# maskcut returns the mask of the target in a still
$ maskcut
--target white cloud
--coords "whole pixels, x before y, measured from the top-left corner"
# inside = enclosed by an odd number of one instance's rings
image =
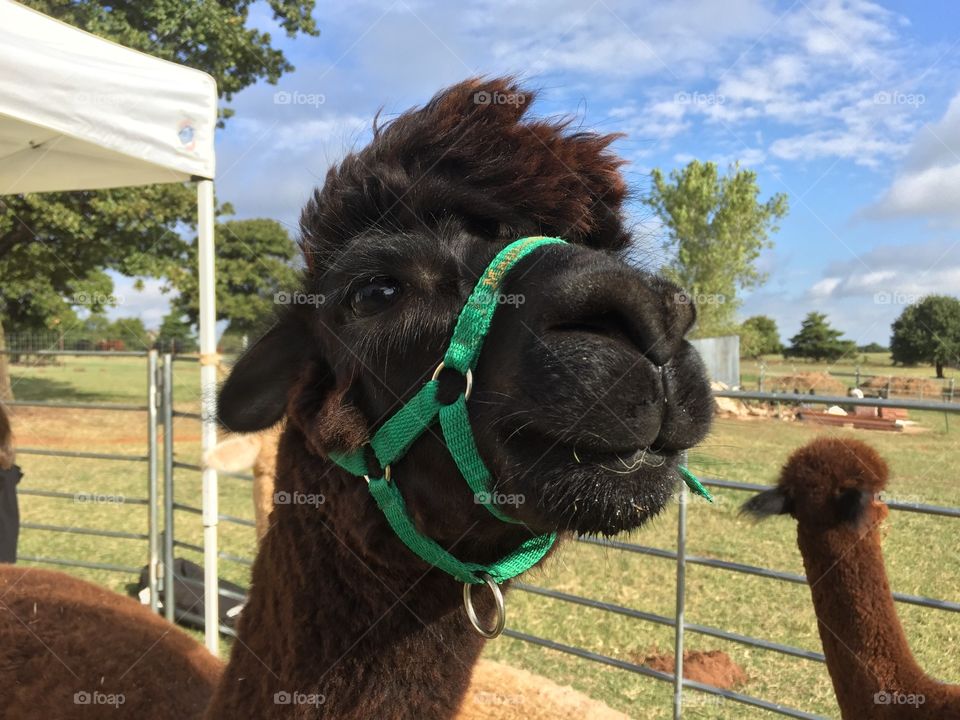
[[[960,222],[960,93],[951,101],[943,117],[937,122],[926,125],[919,130],[906,156],[903,168],[880,199],[862,213],[868,217],[881,218],[895,216],[926,216],[954,223]]]
[[[813,285],[810,289],[811,296],[819,298],[824,297],[829,297],[835,289],[839,286],[842,281],[842,278],[834,277],[827,277],[829,278],[824,278]]]
[[[895,156],[902,152],[902,146],[894,142],[880,138],[866,136],[853,131],[817,131],[811,133],[780,139],[774,142],[770,147],[771,154],[782,159],[807,161],[827,157],[837,157],[849,160],[859,165],[873,168],[878,166],[885,156]]]

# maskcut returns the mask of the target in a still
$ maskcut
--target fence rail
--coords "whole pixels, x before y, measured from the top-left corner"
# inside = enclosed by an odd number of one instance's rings
[[[15,449],[17,455],[142,464],[146,465],[146,483],[147,497],[130,497],[87,487],[71,492],[22,486],[16,491],[20,496],[87,502],[92,497],[108,497],[116,504],[146,509],[148,532],[141,533],[26,521],[21,522],[21,529],[30,532],[47,532],[127,540],[144,544],[144,561],[148,568],[148,584],[151,608],[156,609],[158,600],[157,565],[156,559],[159,548],[157,479],[158,459],[156,440],[157,431],[156,414],[157,410],[158,356],[155,351],[101,351],[65,348],[57,350],[16,347],[7,336],[8,349],[0,351],[5,355],[64,356],[92,356],[105,358],[130,357],[143,359],[147,376],[145,404],[16,400],[8,402],[8,406],[47,409],[72,409],[92,412],[96,411],[145,413],[148,418],[148,432],[144,440],[146,453],[141,454],[95,452],[20,446]],[[140,568],[110,563],[101,563],[77,558],[55,557],[22,553],[17,556],[20,561],[139,575]]]

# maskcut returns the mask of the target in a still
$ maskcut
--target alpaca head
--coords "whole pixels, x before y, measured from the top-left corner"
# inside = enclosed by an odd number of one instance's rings
[[[527,235],[559,236],[569,243],[540,248],[510,269],[476,368],[469,409],[475,440],[501,494],[517,501],[502,508],[537,532],[559,529],[611,533],[635,527],[662,508],[676,487],[678,454],[705,437],[713,409],[700,359],[683,337],[694,322],[694,310],[676,286],[655,275],[629,266],[622,258],[630,240],[621,212],[626,190],[617,159],[607,148],[615,137],[569,131],[563,122],[524,119],[534,95],[504,79],[467,81],[443,91],[425,106],[374,129],[373,142],[332,169],[301,215],[301,242],[305,260],[304,286],[271,331],[238,362],[220,394],[221,421],[229,429],[248,432],[268,426],[284,415],[312,454],[356,448],[428,380],[441,359],[462,306],[487,264],[507,243]],[[392,471],[411,513],[437,540],[498,524],[473,497],[437,433],[426,432]]]
[[[743,511],[760,518],[780,514],[790,514],[803,525],[828,528],[844,524],[860,524],[876,495],[886,487],[889,467],[872,447],[858,440],[825,437],[819,438],[795,451],[784,466],[777,486],[754,497],[743,506]]]

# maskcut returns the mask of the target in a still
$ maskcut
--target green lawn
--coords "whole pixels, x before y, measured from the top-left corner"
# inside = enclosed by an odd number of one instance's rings
[[[821,649],[807,587],[688,565],[686,620],[815,650]],[[667,616],[674,614],[674,562],[583,544],[567,544],[544,567],[529,574],[527,582]],[[671,652],[674,635],[670,628],[523,593],[508,595],[508,624],[513,628],[630,661],[652,652]],[[895,475],[889,495],[909,501],[960,506],[955,468],[960,442],[960,418],[954,418],[951,432],[940,413],[911,414],[928,432],[905,434],[834,430],[869,440],[889,459]],[[792,520],[783,518],[756,525],[738,518],[737,509],[748,493],[719,490],[716,504],[693,503],[689,513],[689,551],[694,554],[802,573]],[[671,688],[666,684],[502,637],[488,646],[487,655],[530,669],[575,687],[637,718],[671,718]],[[893,512],[884,548],[894,589],[905,592],[960,601],[960,553],[950,538],[957,537],[957,520]],[[690,455],[690,465],[699,475],[771,484],[788,452],[813,438],[818,431],[797,423],[719,419],[707,441]],[[838,716],[827,672],[821,664],[688,633],[687,649],[723,649],[745,670],[749,680],[739,691],[832,717]],[[81,398],[85,401],[141,402],[145,373],[143,362],[125,359],[76,360],[54,367],[12,369],[19,399]],[[142,414],[99,413],[19,409],[14,420],[26,446],[141,453],[146,430]],[[21,456],[26,487],[74,491],[93,490],[131,497],[145,495],[146,467],[138,464]],[[960,614],[899,605],[900,613],[916,654],[927,671],[947,681],[960,682],[955,649],[960,637]],[[24,521],[146,532],[146,508],[124,504],[94,506],[62,500],[22,497]],[[145,562],[144,543],[28,530],[22,536],[21,553],[78,558],[138,566]],[[689,691],[684,718],[770,718],[774,715]],[[627,539],[667,549],[674,548],[677,516],[675,507]],[[252,518],[249,484],[224,477],[221,482],[221,512]],[[175,423],[177,459],[195,463],[199,450],[197,422],[183,418]],[[177,407],[197,409],[197,365],[177,364]],[[253,550],[253,532],[247,528],[221,524],[221,544],[224,551],[249,557]],[[199,475],[178,470],[177,501],[200,505]],[[201,544],[200,517],[187,513],[177,513],[178,538]],[[76,569],[77,574],[120,590],[133,578],[121,574]],[[223,561],[221,576],[245,584],[247,568]],[[197,555],[181,550],[179,554],[199,562]]]

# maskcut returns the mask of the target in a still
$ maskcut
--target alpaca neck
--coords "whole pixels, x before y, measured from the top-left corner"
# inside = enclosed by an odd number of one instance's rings
[[[899,714],[909,710],[909,717],[918,719],[933,718],[956,720],[960,715],[960,694],[957,687],[945,686],[927,677],[913,657],[895,608],[884,564],[878,527],[886,515],[886,506],[874,502],[859,526],[843,526],[825,530],[800,523],[798,538],[812,595],[827,664],[844,719],[907,717]],[[909,696],[923,697],[923,701],[911,705]]]
[[[294,497],[296,504],[277,504],[253,568],[249,600],[243,612],[229,663],[207,714],[208,720],[241,717],[286,717],[355,719],[380,717],[438,720],[454,717],[469,684],[471,673],[482,647],[482,640],[468,625],[462,606],[462,585],[440,571],[430,568],[400,543],[373,502],[363,482],[291,443],[284,443],[277,475],[277,491]],[[477,606],[481,617],[491,618],[492,605],[487,592],[477,592]],[[479,549],[475,547],[462,550],[464,556]],[[299,707],[281,704],[286,698]]]

